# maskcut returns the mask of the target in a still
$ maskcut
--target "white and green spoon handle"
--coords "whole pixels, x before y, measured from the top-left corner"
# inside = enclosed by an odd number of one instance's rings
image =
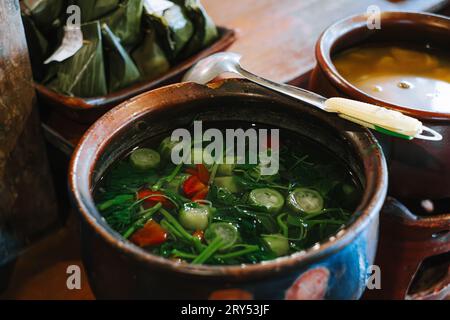
[[[418,139],[434,141],[438,141],[442,140],[442,135],[435,131],[426,127],[418,120],[412,117],[404,115],[400,112],[374,105],[344,98],[333,98],[327,99],[313,92],[303,89],[284,84],[276,83],[258,76],[249,72],[238,65],[233,72],[238,74],[260,85],[279,92],[315,106],[325,111],[336,113],[342,118],[347,120],[377,131],[381,133],[409,140]],[[425,132],[429,133],[426,135],[422,134]]]
[[[377,106],[370,104],[343,98],[331,98],[325,101],[325,111],[338,113],[339,116],[345,119],[375,130],[381,133],[410,140],[414,138],[435,141],[442,140],[442,136],[438,132],[426,127],[417,119],[405,115],[400,112]],[[423,132],[427,132],[431,135],[423,135]]]

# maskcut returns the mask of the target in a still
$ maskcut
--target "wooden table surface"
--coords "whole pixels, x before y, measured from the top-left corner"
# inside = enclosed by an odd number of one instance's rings
[[[203,0],[204,5],[217,24],[223,25],[236,30],[238,39],[228,50],[243,54],[243,65],[251,71],[274,81],[283,82],[295,82],[295,79],[311,70],[315,65],[314,52],[314,46],[319,36],[326,27],[339,20],[350,15],[366,12],[369,5],[377,5],[381,10],[392,11],[437,11],[450,1],[430,0],[288,0],[239,0],[234,2],[218,0]]]
[[[208,11],[217,24],[236,29],[238,38],[236,42],[229,50],[243,54],[243,63],[249,70],[276,81],[285,82],[294,82],[314,66],[313,48],[318,36],[328,25],[348,15],[366,11],[369,5],[377,5],[383,10],[406,10],[411,11],[436,10],[449,1],[435,0],[399,0],[395,1],[379,0],[241,0],[232,2],[220,0],[202,0]],[[0,297],[16,299],[92,299],[93,297],[83,273],[82,280],[82,289],[69,291],[66,287],[67,267],[73,264],[81,266],[78,234],[76,219],[72,216],[67,226],[37,244],[18,260],[9,289]]]

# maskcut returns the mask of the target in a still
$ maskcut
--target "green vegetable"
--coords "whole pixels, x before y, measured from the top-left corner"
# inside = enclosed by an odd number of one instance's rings
[[[271,213],[275,214],[280,212],[284,205],[284,198],[282,194],[277,191],[273,189],[267,188],[263,188],[259,189],[256,189],[250,192],[249,197],[249,204],[257,206],[264,207]]]
[[[184,196],[184,188],[180,188],[186,178],[199,171],[190,164],[173,165],[169,160],[173,144],[168,137],[160,144],[161,164],[152,170],[143,170],[127,157],[111,168],[96,188],[95,199],[100,212],[111,227],[126,236],[143,226],[147,219],[152,219],[163,227],[169,235],[165,243],[148,249],[153,254],[167,258],[178,257],[194,264],[227,265],[251,264],[269,260],[308,248],[334,234],[350,219],[357,203],[346,201],[351,198],[359,199],[361,190],[345,165],[339,166],[339,160],[314,145],[308,148],[308,141],[296,139],[284,141],[280,151],[280,172],[272,179],[251,176],[257,164],[239,164],[231,168],[220,168],[219,162],[209,166],[209,180],[203,172],[200,180],[191,179],[189,186],[198,197],[208,188],[206,200],[194,202]],[[142,189],[150,190],[153,201],[160,198],[165,207],[158,210],[147,208],[152,201],[143,199],[135,200],[135,193]],[[193,236],[193,231],[204,231],[204,237]],[[167,153],[168,159],[163,159],[163,153]]]
[[[98,209],[101,211],[104,211],[114,206],[120,205],[126,202],[134,200],[135,196],[134,195],[130,195],[126,194],[124,195],[119,195],[112,199],[106,201],[98,205]]]
[[[161,142],[158,150],[161,155],[161,158],[165,161],[169,161],[167,160],[171,159],[172,149],[179,143],[176,141],[172,141],[170,136],[166,138]]]
[[[225,157],[224,162],[225,163],[221,164],[218,165],[217,176],[229,176],[233,175],[233,172],[236,167],[236,165],[234,157],[233,158],[227,157]],[[227,164],[227,162],[230,162],[230,164]]]
[[[161,159],[159,153],[152,149],[145,148],[141,148],[133,151],[130,156],[130,160],[133,165],[138,169],[141,170],[145,170],[154,169],[158,167],[159,167]]]
[[[270,235],[264,235],[263,238],[265,242],[271,250],[273,252],[279,257],[288,254],[289,250],[289,242],[287,238],[280,234],[274,234]]]
[[[190,175],[188,174],[180,174],[176,176],[170,181],[170,182],[165,185],[165,188],[170,191],[176,193],[180,192],[180,188]]]
[[[324,201],[321,195],[316,191],[311,189],[303,188],[298,188],[289,193],[287,200],[288,207],[294,212],[299,213],[315,213],[321,211],[324,207]]]
[[[184,205],[184,207],[180,210],[179,215],[179,220],[182,226],[187,229],[196,231],[197,230],[205,230],[208,226],[211,215],[212,208],[208,206],[195,203],[189,203]]]
[[[240,185],[238,180],[233,176],[228,176],[230,177],[219,177],[214,179],[214,185],[219,188],[224,189],[232,193],[239,193],[243,191],[242,187]]]
[[[210,244],[214,243],[218,239],[220,239],[222,243],[221,250],[226,250],[233,246],[237,241],[239,237],[239,232],[235,225],[230,223],[222,222],[220,223],[215,223],[211,224],[205,232],[205,240]]]
[[[125,239],[129,238],[134,232],[144,227],[144,226],[152,217],[156,212],[162,208],[162,206],[160,202],[153,207],[147,210],[143,213],[141,213],[141,217],[128,228],[123,235]]]

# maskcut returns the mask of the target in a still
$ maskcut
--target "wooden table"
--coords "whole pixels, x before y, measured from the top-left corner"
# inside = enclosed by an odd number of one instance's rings
[[[402,1],[372,0],[243,0],[237,1],[203,0],[208,11],[217,24],[236,29],[239,38],[229,50],[244,54],[243,63],[249,70],[276,81],[296,83],[301,82],[305,73],[309,72],[314,65],[314,45],[318,37],[325,27],[337,20],[349,15],[366,11],[369,5],[377,5],[383,10],[406,10],[410,11],[437,10],[450,1],[432,0],[406,0]],[[18,261],[10,288],[3,296],[7,298],[46,299],[92,299],[93,297],[83,273],[82,290],[68,291],[65,285],[67,266],[73,264],[81,266],[78,243],[79,242],[75,219],[72,215],[67,227],[39,243]]]
[[[296,83],[299,77],[310,71],[315,66],[314,47],[318,37],[326,27],[339,20],[350,15],[366,12],[369,5],[377,5],[381,10],[392,11],[437,11],[450,1],[428,0],[397,0],[393,1],[381,0],[240,0],[231,2],[219,0],[203,0],[204,5],[217,24],[223,25],[236,30],[238,39],[228,50],[243,54],[243,65],[253,72],[275,81]]]

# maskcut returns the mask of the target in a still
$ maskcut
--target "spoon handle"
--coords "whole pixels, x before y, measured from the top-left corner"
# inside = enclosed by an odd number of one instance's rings
[[[315,106],[327,112],[332,112],[337,113],[340,117],[350,121],[385,134],[409,140],[416,138],[426,140],[437,141],[442,140],[442,136],[437,132],[426,127],[424,127],[420,121],[412,117],[407,116],[399,112],[374,105],[361,102],[349,99],[339,98],[335,98],[327,99],[315,93],[299,88],[284,84],[276,83],[258,76],[238,66],[236,70],[238,74],[262,86]],[[430,133],[430,135],[422,135],[423,131]]]
[[[237,73],[246,78],[262,86],[270,89],[284,94],[291,97],[302,101],[317,107],[325,111],[324,104],[327,99],[315,93],[296,87],[284,84],[276,83],[266,79],[260,77],[246,70],[239,66],[237,66]]]

